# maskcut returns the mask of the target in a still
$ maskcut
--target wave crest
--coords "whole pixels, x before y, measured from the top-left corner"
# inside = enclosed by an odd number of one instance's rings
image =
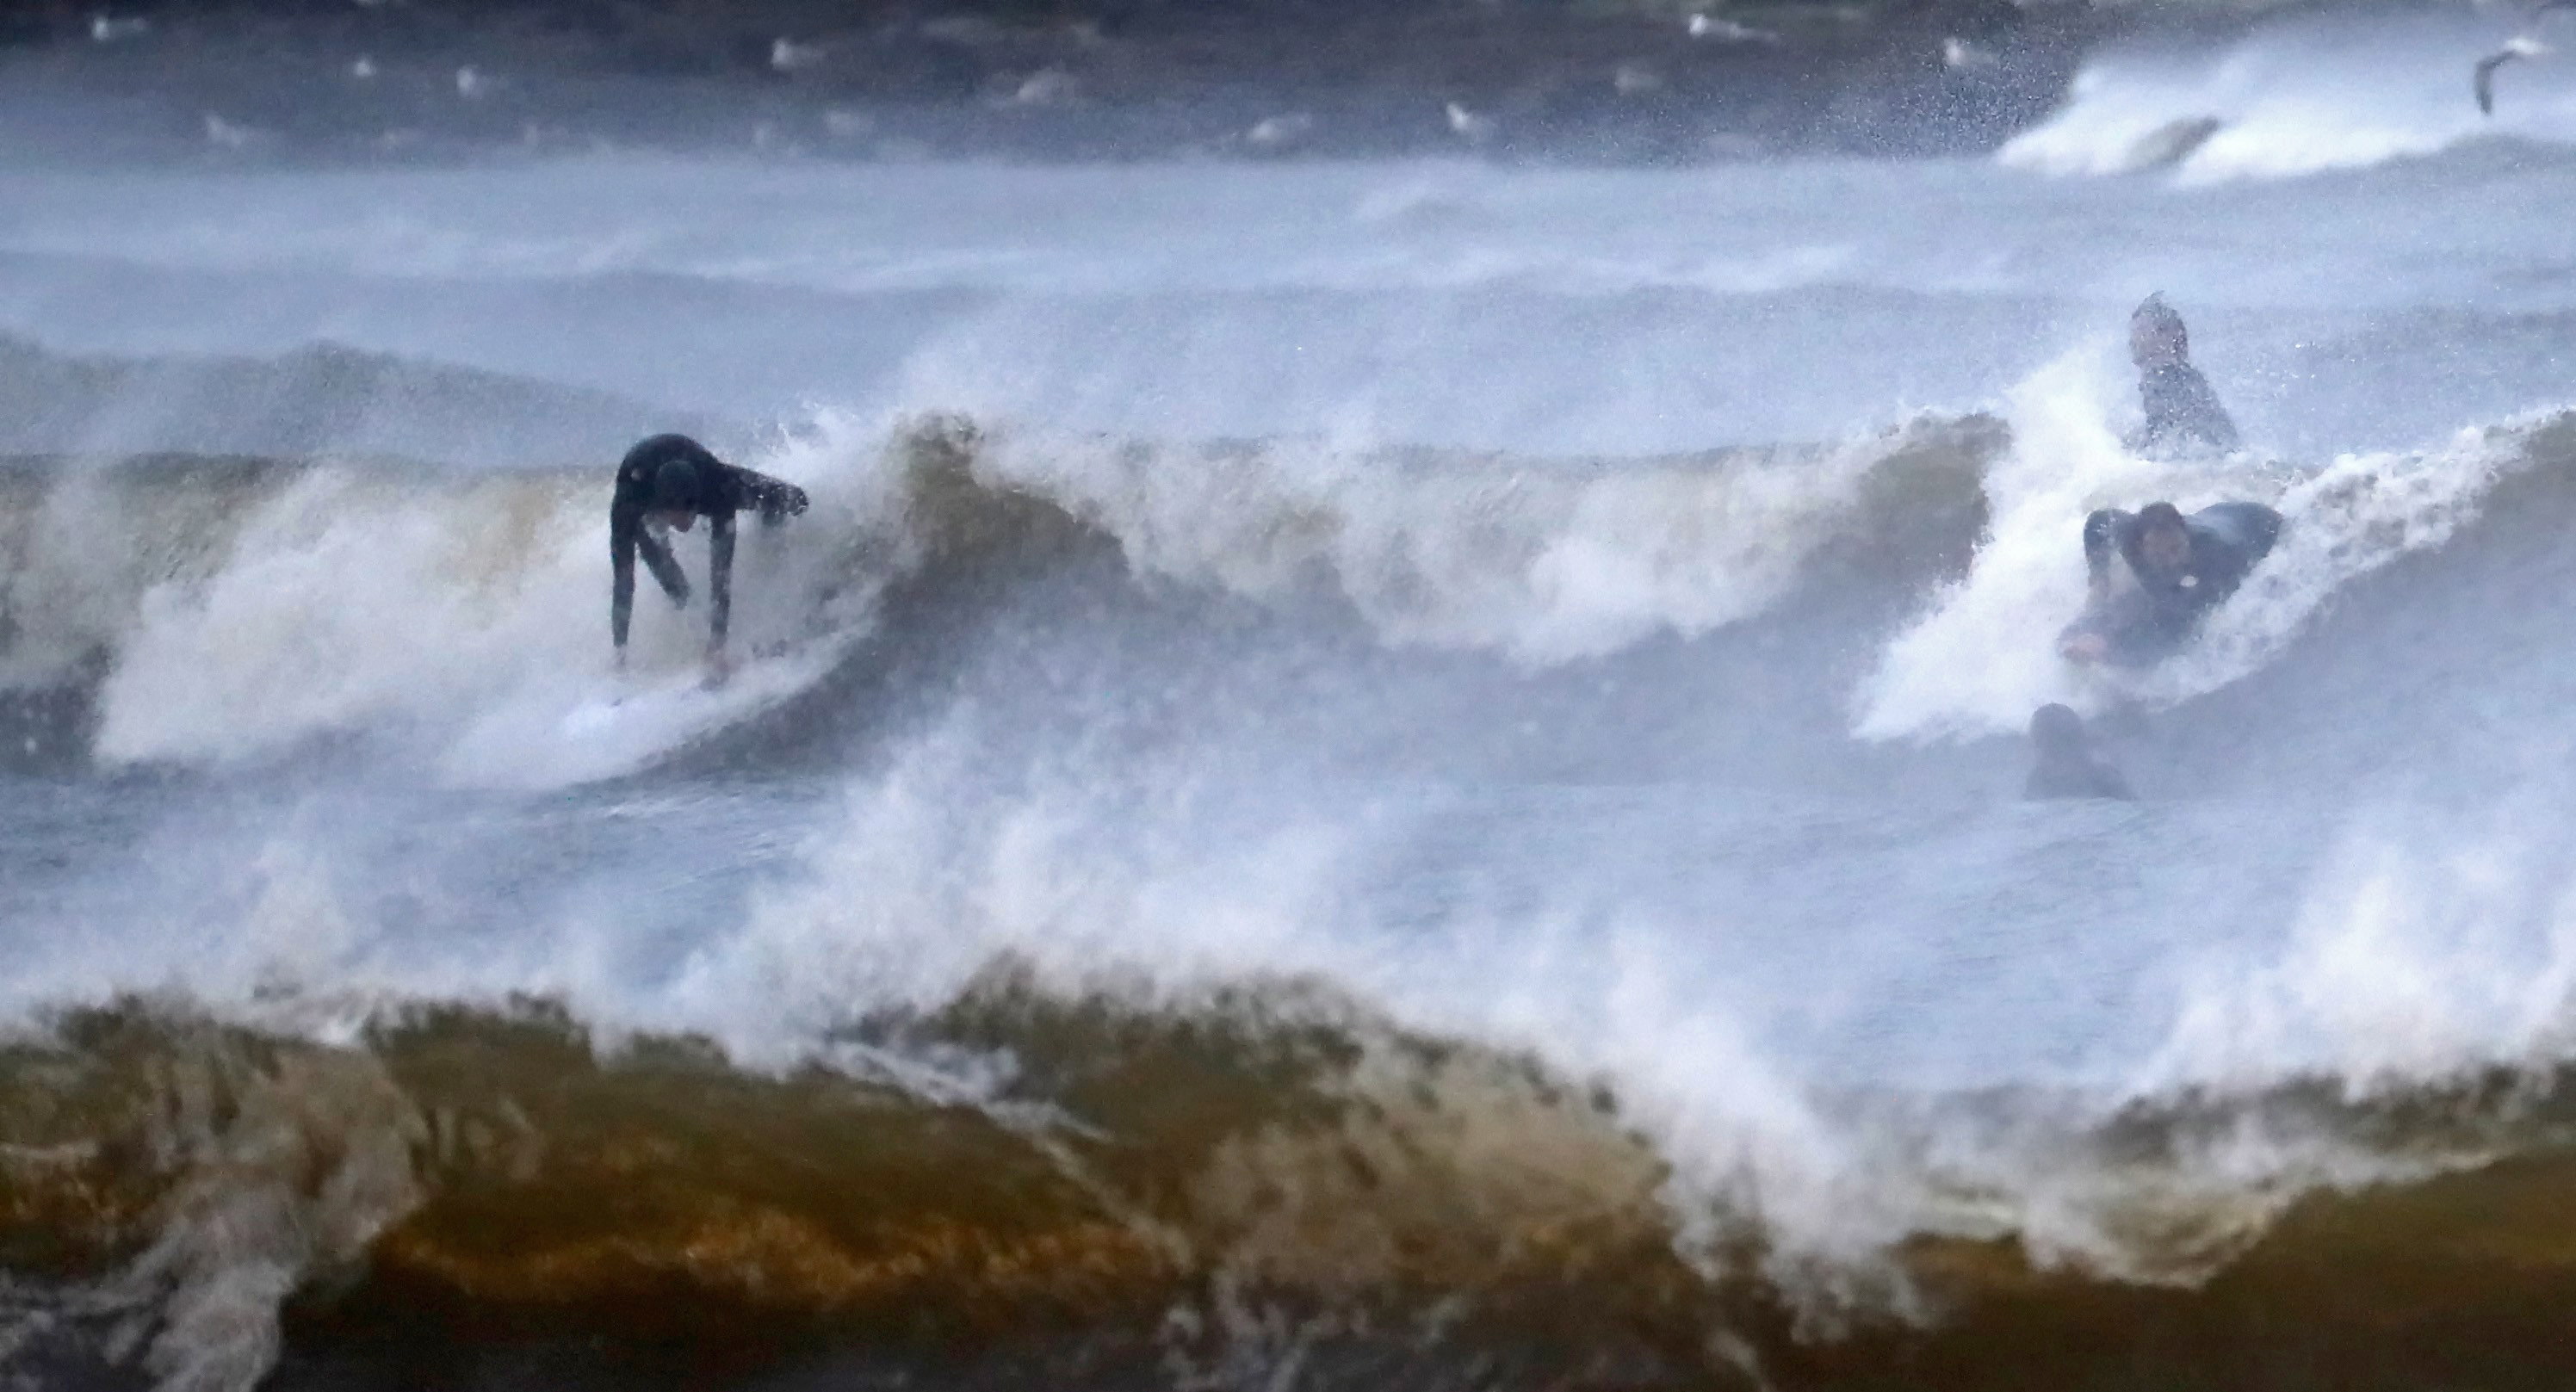
[[[454,472],[326,462],[148,460],[108,465],[30,461],[0,510],[0,581],[16,623],[0,650],[13,686],[65,728],[46,749],[52,762],[227,764],[273,759],[336,738],[406,745],[451,781],[565,783],[633,772],[772,707],[787,726],[832,719],[822,704],[848,695],[849,663],[929,643],[914,629],[1002,599],[1081,557],[1112,559],[1134,574],[1282,608],[1327,606],[1389,643],[1497,652],[1532,666],[1600,656],[1661,632],[1698,634],[1771,609],[1823,563],[1891,569],[1944,563],[1973,531],[1978,471],[2002,434],[1991,420],[1932,421],[1840,447],[1751,451],[1611,464],[1393,452],[1355,455],[1274,442],[1183,446],[999,431],[959,417],[902,425],[890,439],[856,428],[824,431],[760,462],[812,487],[816,511],[774,534],[755,530],[738,561],[736,644],[770,659],[709,722],[648,731],[643,740],[566,749],[565,720],[608,696],[602,484],[586,472]],[[695,610],[674,612],[648,590],[637,610],[635,657],[643,673],[679,674],[696,658]]]

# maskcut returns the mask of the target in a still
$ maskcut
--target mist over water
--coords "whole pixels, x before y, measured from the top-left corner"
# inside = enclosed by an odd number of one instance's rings
[[[161,1388],[785,1385],[777,1377],[1172,1386],[2315,1386],[2530,1385],[2566,1371],[2539,1311],[2564,1293],[2574,661],[2565,649],[2576,78],[2535,57],[2481,119],[2466,72],[2511,26],[2454,14],[2284,17],[2218,44],[2164,40],[2097,52],[2059,111],[1987,157],[1604,170],[1460,160],[1039,166],[605,155],[382,168],[0,167],[0,575],[0,1019],[0,1375],[47,1387],[122,1370]],[[700,688],[704,612],[640,595],[631,671],[613,672],[605,630],[608,474],[627,443],[675,427],[811,492],[810,513],[742,540],[730,685]],[[2052,641],[2085,602],[2081,518],[2158,499],[2277,506],[2284,539],[2182,657],[2117,682],[2068,669]],[[2139,459],[2125,315],[2160,289],[2250,445],[2223,460]],[[2097,716],[2137,803],[2022,803],[2029,712],[2054,700]]]

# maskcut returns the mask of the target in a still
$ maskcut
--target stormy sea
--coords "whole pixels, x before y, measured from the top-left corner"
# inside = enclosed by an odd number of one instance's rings
[[[1137,1391],[2534,1389],[2576,1374],[2576,42],[2576,14],[2499,8],[1387,4],[922,7],[359,3],[22,8],[0,25],[0,1389],[190,1392]],[[704,681],[707,611],[643,586],[625,663],[609,642],[609,492],[623,450],[665,430],[807,490],[803,515],[741,529],[727,682]],[[2087,596],[2084,515],[2160,501],[2274,506],[2281,540],[2170,661],[2108,675],[2057,654]],[[2245,445],[2182,461],[2142,457],[2128,315],[2151,292],[2173,305]],[[2085,714],[2136,801],[2024,801],[2034,708]]]

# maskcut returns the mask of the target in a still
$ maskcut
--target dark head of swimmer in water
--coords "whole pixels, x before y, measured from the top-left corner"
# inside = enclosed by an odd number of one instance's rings
[[[2089,573],[2089,598],[2085,614],[2060,637],[2060,652],[2070,660],[2139,666],[2163,659],[2182,645],[2207,613],[2229,597],[2276,542],[2284,520],[2276,511],[2250,501],[2221,502],[2186,516],[2168,502],[2151,503],[2134,514],[2106,509],[2091,514],[2084,523],[2082,540]],[[2135,583],[2119,589],[2113,559],[2119,560]]]
[[[2131,800],[2134,794],[2120,772],[2093,753],[2083,721],[2074,710],[2060,703],[2040,707],[2033,715],[2029,729],[2036,760],[2024,787],[2026,799],[2097,798]]]
[[[709,519],[710,670],[719,680],[726,671],[736,513],[756,509],[765,524],[773,525],[806,510],[808,496],[796,486],[719,460],[695,441],[679,434],[652,436],[633,447],[620,464],[611,510],[612,585],[611,628],[616,652],[622,664],[630,627],[635,561],[638,555],[674,604],[685,607],[690,597],[690,584],[659,531],[691,531],[698,517]]]
[[[2140,397],[2145,419],[2142,429],[2127,442],[2134,451],[2151,458],[2220,453],[2236,448],[2240,440],[2235,426],[2205,378],[2189,360],[2189,334],[2182,318],[2159,294],[2149,296],[2132,314],[2129,338],[2131,357],[2140,374]]]

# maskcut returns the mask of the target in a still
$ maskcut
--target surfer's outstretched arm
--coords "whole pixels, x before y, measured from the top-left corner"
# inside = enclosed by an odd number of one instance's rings
[[[757,510],[764,525],[777,525],[790,516],[801,515],[809,505],[808,494],[798,486],[737,466],[734,470],[740,482],[745,505]]]

